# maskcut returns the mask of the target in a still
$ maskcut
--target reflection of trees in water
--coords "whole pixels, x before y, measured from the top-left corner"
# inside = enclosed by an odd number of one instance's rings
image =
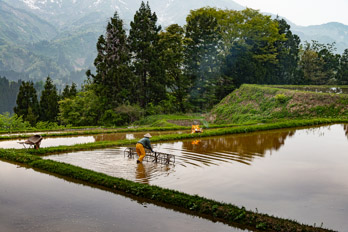
[[[215,138],[203,139],[197,144],[191,142],[193,141],[183,141],[183,151],[192,152],[191,154],[184,155],[184,158],[193,157],[193,153],[203,154],[202,155],[202,161],[209,162],[212,160],[233,160],[244,163],[249,164],[249,162],[253,160],[253,157],[258,156],[264,157],[265,153],[268,151],[277,150],[284,145],[286,138],[295,134],[295,130],[290,131],[272,132],[261,132],[249,134],[221,136]],[[198,159],[196,155],[194,158]]]
[[[345,124],[344,127],[345,134],[348,139],[348,124]]]
[[[143,132],[131,132],[129,133],[119,133],[101,134],[95,135],[93,136],[96,142],[103,141],[114,141],[128,139],[139,139],[143,138],[144,134],[147,134]],[[186,131],[161,131],[157,132],[151,132],[151,135],[154,136],[170,134],[174,134],[176,133],[178,134],[188,132]]]

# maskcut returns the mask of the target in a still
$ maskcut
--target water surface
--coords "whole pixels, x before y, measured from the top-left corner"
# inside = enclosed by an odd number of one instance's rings
[[[83,185],[69,182],[49,175],[37,172],[0,161],[0,230],[8,232],[36,232],[59,231],[79,232],[112,231],[132,232],[135,231],[152,231],[156,232],[171,231],[185,231],[189,232],[194,231],[234,231],[239,232],[244,230],[237,229],[221,223],[215,223],[205,219],[177,212],[154,205],[145,203],[140,203],[120,195]]]
[[[69,163],[108,174],[113,176],[126,178],[134,181],[156,185],[206,197],[246,207],[248,209],[295,220],[312,225],[320,225],[341,231],[348,231],[348,170],[348,125],[332,125],[310,128],[277,130],[238,135],[231,135],[173,142],[158,143],[154,145],[154,150],[169,153],[176,155],[176,164],[169,166],[144,162],[138,166],[134,159],[128,159],[123,153],[124,148],[77,152],[50,156],[46,158]]]
[[[80,144],[95,142],[102,141],[114,141],[128,139],[128,140],[135,139],[139,139],[143,137],[146,133],[142,132],[129,132],[125,133],[117,133],[90,135],[71,136],[57,137],[45,137],[42,141],[40,147],[49,147],[65,145],[66,146]],[[16,139],[14,140],[8,140],[0,141],[0,148],[11,149],[11,148],[16,149],[22,149],[29,146],[18,143],[23,142],[28,139]],[[184,131],[180,130],[178,131],[161,131],[151,132],[151,135],[154,136],[172,134],[189,133],[189,131]]]

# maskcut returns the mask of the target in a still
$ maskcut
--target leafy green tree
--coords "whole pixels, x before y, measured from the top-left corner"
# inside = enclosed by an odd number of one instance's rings
[[[326,78],[325,84],[335,84],[337,83],[337,79],[336,79],[339,68],[340,56],[339,54],[336,54],[336,50],[335,43],[330,44],[326,44],[326,45],[318,43],[315,41],[313,41],[313,45],[314,49],[318,52],[319,57],[324,61],[323,71],[325,74],[325,80]]]
[[[283,19],[276,18],[274,22],[277,22],[279,26],[279,35],[285,35],[285,40],[279,40],[275,42],[275,46],[277,50],[277,58],[279,62],[268,67],[270,71],[270,79],[267,83],[274,84],[292,84],[296,83],[299,74],[298,69],[299,56],[300,46],[300,39],[297,35],[292,33],[290,29],[290,25]]]
[[[127,42],[127,36],[123,26],[123,22],[118,15],[116,11],[114,15],[109,21],[106,28],[106,36],[101,35],[98,40],[97,47],[98,54],[94,62],[96,69],[96,75],[92,75],[88,70],[87,75],[92,76],[93,86],[94,89],[101,102],[102,106],[105,110],[114,108],[126,102],[133,102],[134,94],[133,95],[134,83],[134,76],[131,71],[130,66],[130,58],[131,60],[130,51]]]
[[[303,50],[300,54],[300,58],[299,67],[301,71],[303,74],[303,79],[298,83],[301,84],[310,84],[321,85],[326,83],[327,81],[323,68],[325,64],[325,62],[322,57],[319,56],[318,52],[310,43],[306,42]]]
[[[46,80],[42,94],[40,100],[40,110],[41,108],[40,115],[40,120],[42,121],[46,121],[53,122],[57,121],[57,117],[59,112],[59,108],[58,101],[60,100],[58,95],[56,86],[53,83],[52,79],[49,77],[47,77]]]
[[[37,96],[36,90],[35,90],[33,82],[27,82],[23,81],[20,86],[19,91],[16,102],[17,105],[15,106],[14,111],[17,115],[21,117],[26,121],[28,120],[32,126],[35,125],[36,122],[40,112]]]
[[[170,89],[170,94],[174,97],[173,104],[178,111],[185,112],[187,107],[187,100],[189,83],[189,79],[185,76],[183,68],[185,55],[184,49],[184,29],[177,24],[173,24],[166,28],[166,31],[160,33],[160,37],[159,44],[161,48],[161,58],[164,65],[165,73],[165,79],[167,80],[167,84]]]
[[[11,132],[14,130],[22,130],[29,129],[30,127],[30,125],[28,121],[23,121],[23,120],[22,116],[19,116],[15,114],[11,116],[9,112],[7,112],[3,114],[0,114],[0,130]]]
[[[74,97],[70,98],[66,98],[60,101],[59,102],[59,120],[64,124],[69,124],[77,126],[90,126],[97,125],[103,111],[100,102],[99,98],[92,89],[88,89],[85,91],[80,92]]]
[[[146,5],[143,1],[139,9],[135,14],[133,20],[130,24],[129,39],[129,44],[132,54],[132,63],[136,77],[135,86],[136,88],[133,94],[137,97],[137,102],[142,107],[146,107],[148,103],[157,103],[166,98],[166,88],[167,80],[166,82],[162,63],[160,57],[160,49],[158,44],[159,40],[159,31],[161,30],[161,26],[157,26],[157,17],[155,13],[152,13],[148,2]]]

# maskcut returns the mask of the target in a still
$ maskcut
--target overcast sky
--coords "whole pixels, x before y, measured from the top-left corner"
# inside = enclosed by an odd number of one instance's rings
[[[233,0],[243,6],[251,8],[260,10],[262,12],[267,12],[280,15],[286,18],[292,22],[298,25],[304,26],[313,25],[318,25],[330,22],[339,22],[348,25],[348,0],[329,0],[331,1],[323,0]]]

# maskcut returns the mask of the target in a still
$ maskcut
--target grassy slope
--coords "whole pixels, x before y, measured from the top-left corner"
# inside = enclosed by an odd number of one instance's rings
[[[339,95],[335,94],[309,92],[286,89],[274,88],[266,86],[254,85],[242,85],[239,89],[233,92],[222,100],[220,103],[213,108],[208,118],[209,122],[222,123],[234,123],[257,122],[272,122],[281,120],[294,119],[325,118],[348,118],[348,94],[343,94]]]

